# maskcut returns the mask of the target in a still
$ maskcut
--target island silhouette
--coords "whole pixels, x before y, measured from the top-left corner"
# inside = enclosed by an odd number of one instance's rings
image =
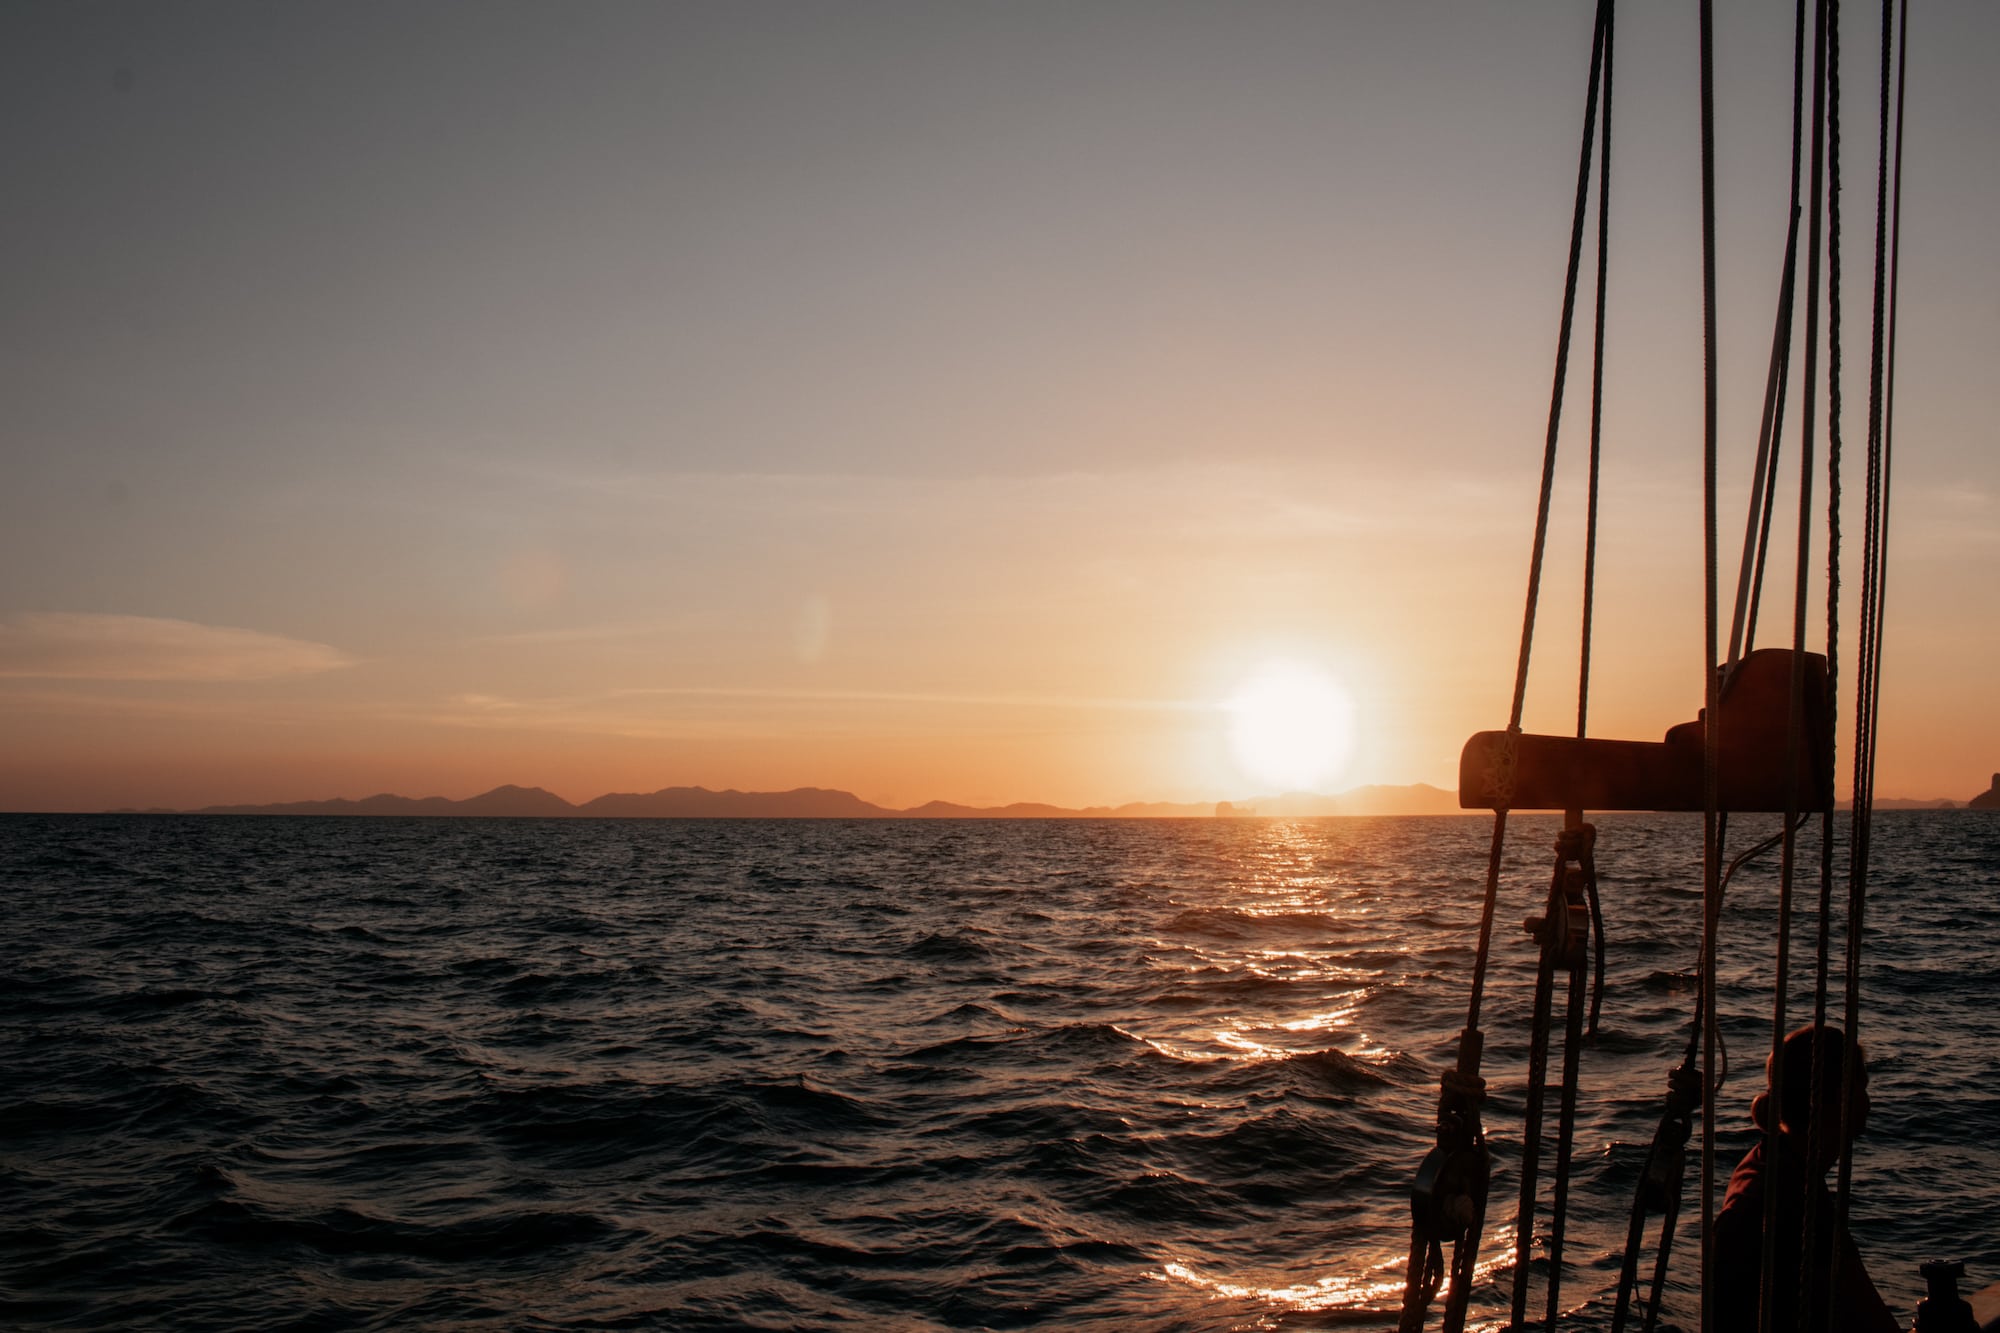
[[[609,793],[577,805],[543,788],[507,784],[461,801],[438,796],[416,798],[384,793],[356,800],[343,798],[263,804],[214,805],[195,809],[128,808],[106,811],[113,814],[648,818],[997,819],[1020,818],[1175,818],[1259,815],[1291,816],[1462,813],[1455,794],[1426,784],[1365,786],[1334,795],[1291,793],[1242,801],[1211,803],[1132,802],[1116,806],[1065,807],[1029,801],[982,808],[938,800],[905,809],[885,808],[842,790],[806,787],[779,792],[716,791],[697,786],[669,787],[648,793]]]
[[[1332,794],[1297,792],[1220,802],[1131,802],[1113,806],[1067,807],[1037,802],[1017,802],[999,806],[975,806],[938,800],[907,808],[879,806],[844,790],[807,786],[774,793],[677,785],[646,793],[606,793],[579,805],[541,787],[506,784],[468,798],[410,797],[385,792],[359,799],[340,798],[259,804],[221,804],[195,808],[125,807],[106,810],[104,814],[553,818],[1094,819],[1292,817],[1464,814],[1456,792],[1421,784],[1371,784]],[[1876,810],[2000,809],[2000,774],[1995,774],[1992,788],[1964,802],[1951,799],[1876,798]],[[1841,799],[1836,807],[1847,810],[1851,803]]]

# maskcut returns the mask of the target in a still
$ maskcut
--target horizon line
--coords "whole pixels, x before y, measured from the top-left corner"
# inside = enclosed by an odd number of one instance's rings
[[[1086,818],[1337,817],[1349,815],[1422,815],[1483,813],[1484,807],[1460,807],[1455,790],[1428,783],[1365,783],[1332,792],[1298,789],[1239,798],[1123,801],[1071,806],[1033,799],[984,804],[935,798],[902,807],[869,800],[846,789],[804,785],[778,790],[713,789],[699,784],[671,785],[644,792],[613,791],[575,802],[546,788],[508,782],[459,798],[436,795],[412,797],[385,790],[358,797],[341,796],[258,802],[214,802],[194,807],[121,806],[63,810],[15,808],[0,813],[23,814],[346,816],[622,818]],[[677,796],[682,802],[761,805],[831,803],[842,808],[801,810],[682,810],[633,808],[636,803],[671,803]],[[1881,797],[1874,802],[1878,808],[1953,809],[1980,808],[1958,798]],[[1311,808],[1357,801],[1375,808],[1353,810]],[[421,808],[364,811],[354,808],[373,805]],[[590,806],[622,807],[614,813],[591,811]],[[940,810],[963,811],[963,816],[927,812]],[[1837,808],[1852,809],[1852,801],[1837,801]]]

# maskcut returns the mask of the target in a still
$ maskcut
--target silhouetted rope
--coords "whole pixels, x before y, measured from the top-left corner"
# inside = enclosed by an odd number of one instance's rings
[[[1598,5],[1586,99],[1586,115],[1579,160],[1571,234],[1547,428],[1524,617],[1510,717],[1509,730],[1518,732],[1523,710],[1547,530],[1586,213],[1603,55],[1608,23],[1608,0],[1601,0]]]
[[[1701,0],[1699,11],[1700,114],[1703,299],[1704,475],[1703,531],[1704,549],[1705,635],[1703,665],[1705,711],[1702,995],[1707,996],[1703,1072],[1702,1229],[1703,1291],[1710,1289],[1706,1276],[1713,1271],[1713,1158],[1714,1148],[1715,946],[1720,894],[1717,763],[1718,759],[1719,684],[1715,669],[1717,660],[1717,393],[1715,279],[1713,48],[1712,0]],[[1714,1333],[1713,1309],[1704,1295],[1702,1314],[1704,1333]]]
[[[1793,664],[1787,734],[1787,756],[1797,756],[1804,741],[1805,642],[1811,543],[1813,461],[1815,440],[1814,415],[1817,406],[1821,261],[1825,207],[1829,2],[1820,0],[1815,8],[1806,327],[1801,411],[1799,504],[1793,614]],[[1788,783],[1787,816],[1781,855],[1777,942],[1773,996],[1771,1050],[1776,1058],[1786,1034],[1792,899],[1796,862],[1794,820],[1799,812],[1796,791]],[[1762,1231],[1759,1333],[1772,1333],[1773,1303],[1771,1285],[1775,1257],[1777,1188],[1766,1190]],[[1775,1115],[1765,1129],[1765,1165],[1776,1181],[1786,1147]],[[1770,1095],[1774,1106],[1783,1106],[1784,1062],[1780,1057],[1771,1061]]]
[[[1752,644],[1776,488],[1776,477],[1785,390],[1790,358],[1795,284],[1798,208],[1795,202],[1790,214],[1759,434],[1727,661],[1732,668]]]
[[[1827,458],[1828,474],[1826,751],[1831,767],[1838,696],[1838,605],[1840,574],[1842,473],[1841,118],[1839,0],[1827,0],[1828,230],[1828,427]],[[1820,880],[1813,997],[1815,1026],[1824,1024],[1828,1004],[1833,874],[1833,811],[1831,801],[1821,818]],[[1818,1210],[1810,1207],[1811,1173],[1804,1182],[1803,1254],[1813,1256],[1820,1222]],[[1825,1135],[1837,1132],[1827,1116],[1813,1116],[1806,1136],[1808,1162],[1819,1161]],[[1830,1280],[1831,1274],[1813,1274],[1811,1263],[1802,1263],[1799,1276],[1799,1310],[1809,1310],[1814,1280]],[[1812,1043],[1811,1089],[1822,1088],[1824,1043]]]
[[[1576,733],[1579,739],[1586,736],[1594,611],[1594,588],[1600,485],[1601,433],[1609,236],[1608,217],[1615,41],[1615,6],[1605,6],[1603,49],[1602,135],[1599,150],[1598,230],[1591,415],[1587,484]],[[1598,888],[1594,875],[1587,881],[1587,903],[1593,934],[1592,972],[1588,1032],[1595,1038],[1605,984],[1606,940]]]
[[[1831,743],[1838,696],[1838,669],[1842,478],[1842,334],[1840,53],[1838,0],[1827,0],[1828,242],[1827,300],[1828,304],[1827,585],[1826,600],[1828,738]],[[1823,815],[1825,837],[1822,845],[1820,915],[1815,966],[1815,1024],[1824,1023],[1827,999],[1829,935],[1832,877],[1830,850],[1832,843],[1832,808]]]
[[[1607,7],[1602,40],[1603,89],[1602,108],[1602,135],[1599,148],[1596,278],[1590,431],[1588,461],[1576,735],[1581,739],[1586,735],[1592,640],[1597,527],[1599,501],[1606,302],[1607,298],[1609,177],[1612,124],[1615,14]],[[1597,933],[1600,979],[1603,936],[1600,923]],[[1592,903],[1593,920],[1598,919]]]
[[[1858,1045],[1860,971],[1871,833],[1889,513],[1896,288],[1893,277],[1900,251],[1901,174],[1907,55],[1907,0],[1902,0],[1900,19],[1884,0],[1878,145],[1877,218],[1871,339],[1868,503],[1861,638],[1863,662],[1857,673],[1855,783],[1850,861],[1844,1024],[1850,1038],[1842,1078],[1842,1111],[1851,1108],[1859,1062]],[[1901,47],[1897,50],[1893,221],[1888,196],[1889,158],[1888,143],[1890,60],[1899,27]],[[1848,1214],[1852,1165],[1851,1145],[1843,1145],[1836,1194],[1836,1224],[1844,1228]],[[1885,266],[1890,274],[1885,291]]]
[[[1511,765],[1511,744],[1520,731],[1546,542],[1569,347],[1571,338],[1601,81],[1607,90],[1612,0],[1599,0],[1596,10],[1567,266],[1523,622],[1503,762]],[[1460,1035],[1457,1066],[1441,1078],[1438,1146],[1434,1154],[1475,1152],[1481,1164],[1476,1173],[1483,1179],[1486,1171],[1484,1137],[1477,1120],[1484,1085],[1477,1075],[1484,1045],[1479,1026],[1505,840],[1510,791],[1503,791],[1496,808],[1485,882],[1476,957],[1465,1028]],[[1439,1233],[1416,1202],[1425,1177],[1420,1167],[1418,1191],[1413,1191],[1413,1236],[1400,1327],[1406,1333],[1422,1328],[1428,1305],[1444,1279]],[[1469,1232],[1455,1240],[1451,1265],[1452,1287],[1443,1318],[1444,1333],[1459,1333],[1463,1324],[1486,1188],[1480,1184]],[[1604,237],[1608,226],[1601,203],[1596,328],[1598,348],[1593,377],[1591,508],[1588,563],[1593,559],[1605,285]],[[1587,703],[1587,662],[1591,607],[1587,576],[1584,609],[1584,676],[1580,678],[1579,730]]]
[[[1804,102],[1805,0],[1795,0],[1794,70],[1790,154],[1790,200],[1787,247],[1780,308],[1784,353],[1774,352],[1777,391],[1768,405],[1769,454],[1755,559],[1743,639],[1746,654],[1754,642],[1774,509],[1786,394],[1788,386],[1796,262],[1796,237],[1800,208]],[[1763,451],[1760,438],[1760,464]]]
[[[1591,160],[1608,23],[1609,0],[1600,0],[1596,15],[1564,291],[1528,581],[1508,730],[1512,735],[1520,732],[1544,558],[1559,432],[1589,190]],[[1495,833],[1491,849],[1467,1029],[1477,1028],[1488,960],[1506,813],[1504,808],[1496,813]]]

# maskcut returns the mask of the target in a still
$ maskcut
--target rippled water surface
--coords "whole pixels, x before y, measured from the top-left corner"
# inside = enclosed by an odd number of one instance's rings
[[[1407,1234],[1406,1197],[1467,1000],[1489,823],[1472,818],[1055,822],[571,821],[0,817],[6,967],[0,971],[0,1320],[17,1327],[746,1327],[1227,1329],[1393,1323]],[[1914,1262],[1941,1253],[1967,1259],[1973,1286],[2000,1279],[2000,970],[2000,817],[1954,812],[1878,816],[1863,1019],[1876,1113],[1856,1167],[1855,1227],[1880,1286],[1907,1318],[1920,1291]],[[1699,820],[1628,816],[1600,821],[1610,972],[1602,1034],[1585,1056],[1565,1305],[1603,1326],[1632,1188],[1688,1018],[1699,905]],[[1504,1313],[1533,951],[1518,922],[1541,907],[1553,822],[1516,819],[1485,1021],[1498,1168],[1475,1314]],[[1737,1071],[1722,1096],[1721,1172],[1741,1153],[1770,1027],[1772,873],[1747,871],[1731,893],[1723,959],[1725,1028]],[[1685,1215],[1668,1317],[1691,1319],[1696,1220]]]

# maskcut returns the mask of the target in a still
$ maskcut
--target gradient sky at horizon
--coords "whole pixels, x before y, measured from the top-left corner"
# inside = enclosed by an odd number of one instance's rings
[[[1074,4],[11,4],[0,15],[1,218],[0,809],[89,809],[545,786],[573,799],[673,785],[846,788],[881,804],[1240,799],[1257,786],[1230,763],[1223,700],[1265,661],[1304,661],[1343,680],[1357,706],[1353,761],[1325,784],[1451,782],[1464,736],[1507,720],[1590,43],[1590,6],[1094,3]],[[1989,237],[2000,208],[2000,9],[1913,5],[1893,561],[1878,794],[1965,799],[2000,768],[1999,270]],[[1603,517],[1593,731],[1650,738],[1697,710],[1701,667],[1699,196],[1694,5],[1623,7],[1618,33]],[[1725,578],[1732,578],[1785,226],[1792,6],[1723,5],[1717,19]],[[1865,422],[1877,12],[1850,5],[1844,34],[1847,489],[1858,500]],[[1573,724],[1587,346],[1578,346],[1527,725]]]

